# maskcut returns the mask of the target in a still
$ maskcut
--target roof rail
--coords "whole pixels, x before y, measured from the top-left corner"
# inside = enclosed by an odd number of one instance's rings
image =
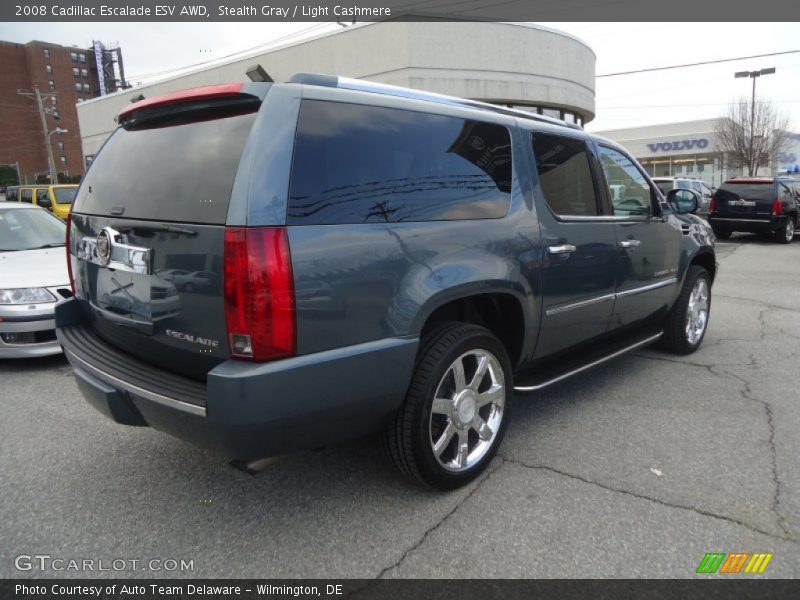
[[[292,83],[367,92],[411,99],[427,101],[454,106],[470,108],[566,127],[583,131],[581,126],[558,119],[493,104],[407,88],[355,79],[322,74],[300,72],[292,75],[285,83]]]

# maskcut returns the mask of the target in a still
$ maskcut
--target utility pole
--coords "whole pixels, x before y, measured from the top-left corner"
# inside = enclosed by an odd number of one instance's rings
[[[775,74],[776,68],[767,68],[756,71],[743,71],[735,73],[735,78],[751,77],[752,81],[751,112],[751,117],[750,130],[748,158],[750,162],[748,166],[751,176],[758,172],[758,160],[754,160],[753,155],[755,107],[755,99],[756,79],[762,75]]]
[[[47,150],[50,184],[58,184],[57,176],[53,154],[50,140],[52,133],[61,133],[62,129],[58,127],[50,133],[48,129],[46,117],[49,114],[58,120],[60,118],[57,111],[53,108],[49,109],[45,108],[42,102],[43,95],[41,94],[38,86],[34,85],[34,93],[17,91],[18,95],[26,96],[32,99],[36,102],[41,121],[44,141]],[[45,94],[55,103],[56,93]]]

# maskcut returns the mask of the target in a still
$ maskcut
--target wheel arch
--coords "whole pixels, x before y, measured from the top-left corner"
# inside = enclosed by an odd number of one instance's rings
[[[715,254],[711,248],[702,248],[693,255],[688,264],[689,267],[695,265],[703,267],[709,274],[711,281],[711,285],[714,282],[718,268]]]
[[[469,287],[454,293],[452,289],[446,294],[440,294],[430,300],[419,313],[414,327],[422,335],[433,326],[442,321],[456,321],[483,326],[490,330],[501,342],[508,353],[512,366],[516,367],[525,353],[526,328],[534,321],[525,309],[524,295],[512,288],[476,289]]]

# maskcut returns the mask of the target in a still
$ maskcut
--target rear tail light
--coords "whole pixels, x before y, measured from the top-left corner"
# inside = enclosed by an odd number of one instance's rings
[[[710,213],[716,212],[717,208],[717,203],[716,196],[712,195],[709,202],[709,206],[708,209]]]
[[[292,356],[296,353],[295,306],[291,260],[286,230],[282,228],[234,228],[225,229],[224,252],[224,289],[227,333],[231,356],[235,358],[262,361]]]
[[[74,280],[71,261],[70,243],[71,235],[72,215],[70,211],[67,216],[66,225],[66,235],[65,244],[67,267],[71,292],[74,297],[76,294],[76,288]]]
[[[778,216],[782,214],[782,206],[781,202],[779,198],[775,198],[772,203],[772,213],[774,216]]]

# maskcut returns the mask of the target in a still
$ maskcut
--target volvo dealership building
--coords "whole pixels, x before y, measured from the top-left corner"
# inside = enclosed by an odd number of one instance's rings
[[[366,79],[371,81],[495,103],[562,119],[582,125],[592,120],[595,113],[595,54],[587,44],[566,33],[536,25],[480,22],[406,22],[384,21],[353,26],[332,33],[176,76],[161,81],[80,103],[77,107],[84,157],[88,163],[114,128],[116,114],[138,96],[151,97],[186,88],[230,82],[247,81],[246,70],[259,63],[275,81],[285,81],[295,72],[306,71]]]
[[[746,174],[717,145],[714,133],[717,119],[700,120],[595,132],[622,145],[638,160],[651,176],[665,176],[684,177],[700,179],[713,186],[718,186],[727,179]],[[788,148],[769,165],[760,167],[758,175],[769,176],[789,172],[800,171],[798,164],[800,155],[800,136],[793,134]]]

